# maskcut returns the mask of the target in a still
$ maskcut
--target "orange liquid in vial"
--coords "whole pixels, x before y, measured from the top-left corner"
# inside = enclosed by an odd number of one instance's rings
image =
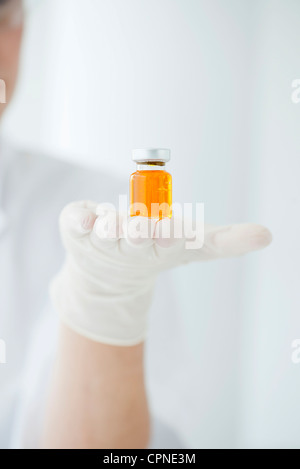
[[[172,201],[172,176],[167,172],[163,170],[139,170],[131,175],[130,182],[130,216],[142,216],[161,219],[167,217],[172,217],[171,209]]]

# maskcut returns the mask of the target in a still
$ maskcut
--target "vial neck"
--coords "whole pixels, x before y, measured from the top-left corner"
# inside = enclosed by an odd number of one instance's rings
[[[141,162],[137,163],[137,170],[139,171],[143,171],[147,170],[156,171],[154,170],[163,171],[165,168],[165,162],[156,162],[150,161],[152,162]]]

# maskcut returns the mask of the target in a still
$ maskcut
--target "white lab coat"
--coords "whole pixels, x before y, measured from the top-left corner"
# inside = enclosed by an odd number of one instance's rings
[[[0,338],[5,341],[7,364],[0,364],[0,448],[37,448],[43,416],[45,397],[54,356],[58,321],[48,297],[48,285],[51,278],[60,269],[64,254],[60,241],[57,220],[61,210],[69,201],[86,199],[116,203],[119,195],[127,192],[127,182],[117,180],[113,175],[90,170],[47,157],[14,150],[2,141],[0,151]],[[158,395],[162,406],[172,383],[172,374],[178,363],[172,350],[177,348],[174,331],[175,317],[169,323],[167,319],[168,311],[172,314],[172,305],[167,299],[170,279],[165,274],[161,294],[157,290],[150,322],[150,337],[147,349],[147,377],[151,407],[155,409],[154,394]],[[154,418],[152,447],[182,447],[173,434]],[[165,358],[171,354],[174,367],[164,366]],[[177,413],[180,420],[180,410],[173,408]]]

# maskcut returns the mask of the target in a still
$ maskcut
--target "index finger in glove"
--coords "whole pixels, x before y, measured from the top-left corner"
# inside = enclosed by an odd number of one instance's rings
[[[269,245],[272,240],[272,236],[269,230],[265,227],[260,225],[248,223],[249,224],[236,224],[225,226],[220,226],[206,225],[204,229],[204,246],[200,249],[190,250],[186,250],[184,256],[185,262],[203,260],[211,260],[221,258],[237,257],[253,251],[261,249]]]

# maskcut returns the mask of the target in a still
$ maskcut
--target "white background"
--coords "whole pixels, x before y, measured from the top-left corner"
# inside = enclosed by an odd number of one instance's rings
[[[189,447],[300,447],[300,366],[291,362],[291,342],[300,337],[299,234],[299,182],[300,106],[291,102],[291,82],[300,76],[300,3],[295,0],[41,0],[29,18],[25,39],[20,85],[13,105],[6,116],[5,131],[19,145],[97,167],[107,168],[127,178],[134,168],[130,158],[131,149],[137,147],[171,147],[172,159],[169,168],[174,180],[174,200],[184,202],[205,202],[206,220],[214,223],[257,222],[267,225],[275,235],[273,245],[266,250],[241,259],[188,267],[171,274],[177,286],[175,300],[180,309],[180,320],[191,351],[190,379],[180,391],[181,416],[164,414]]]

